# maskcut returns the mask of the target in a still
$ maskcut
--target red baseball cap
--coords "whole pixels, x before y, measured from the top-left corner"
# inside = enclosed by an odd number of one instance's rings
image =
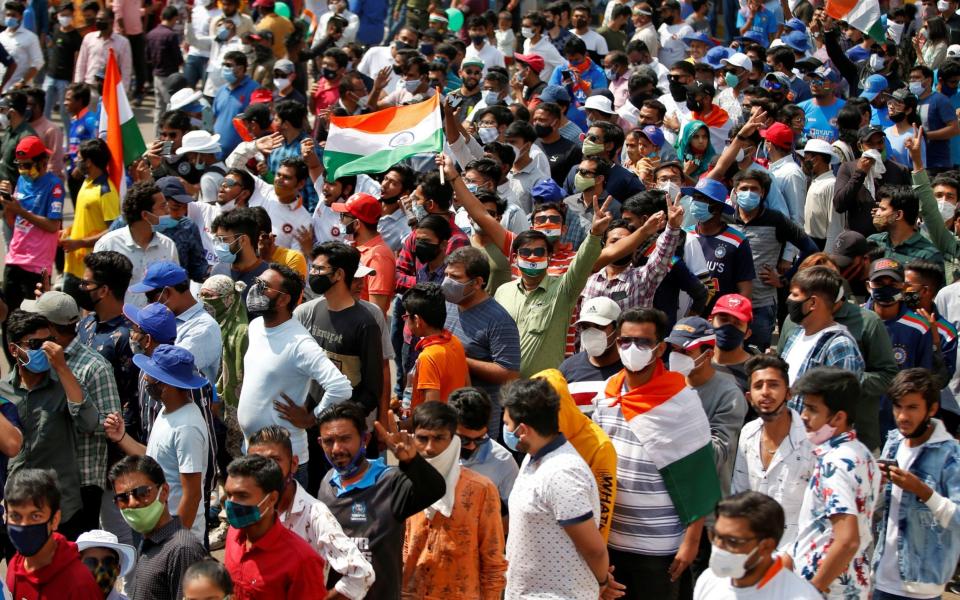
[[[20,140],[16,147],[15,152],[16,158],[36,158],[43,155],[49,155],[53,153],[44,146],[43,142],[36,136],[28,136]]]
[[[533,53],[528,54],[513,54],[516,61],[527,65],[536,72],[541,72],[545,66],[545,61],[540,55]]]
[[[273,101],[273,93],[269,90],[265,88],[259,88],[251,93],[249,105],[252,105],[260,103],[269,103]]]
[[[332,203],[331,208],[336,212],[350,214],[361,221],[371,225],[376,224],[381,216],[382,212],[381,206],[379,202],[376,198],[369,194],[361,192],[351,195],[345,203]]]
[[[776,122],[761,132],[761,137],[780,148],[788,150],[793,148],[794,142],[794,132],[786,125],[782,123]]]
[[[255,0],[252,4],[253,8],[259,7],[263,7],[272,8],[275,4],[275,0]]]
[[[726,314],[746,323],[752,322],[752,302],[747,298],[738,294],[727,294],[718,299],[711,313],[711,317],[721,314]]]

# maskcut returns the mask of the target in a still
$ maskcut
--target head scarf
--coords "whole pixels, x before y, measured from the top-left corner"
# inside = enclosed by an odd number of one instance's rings
[[[218,385],[218,392],[227,404],[234,407],[238,404],[240,387],[243,376],[243,358],[248,346],[247,333],[249,321],[242,294],[246,286],[243,282],[234,282],[228,275],[213,275],[203,283],[202,290],[214,297],[203,300],[204,306],[214,317],[220,325],[223,345],[221,376]]]
[[[684,125],[678,138],[674,146],[677,152],[677,156],[684,164],[689,160],[698,160],[699,163],[695,172],[691,175],[692,179],[696,180],[709,169],[710,163],[716,153],[709,139],[709,129],[705,123],[697,120],[693,120]],[[690,143],[693,136],[701,127],[707,130],[708,138],[707,148],[701,157],[694,157],[693,153],[690,149]]]

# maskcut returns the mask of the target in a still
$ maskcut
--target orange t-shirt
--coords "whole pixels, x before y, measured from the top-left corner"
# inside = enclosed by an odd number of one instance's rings
[[[365,244],[356,246],[361,255],[360,261],[362,265],[372,269],[376,272],[366,277],[361,295],[361,299],[369,301],[369,295],[372,294],[392,297],[395,292],[396,270],[396,256],[383,240],[381,236],[377,235]]]
[[[412,386],[411,410],[424,402],[424,390],[439,390],[441,402],[446,402],[451,392],[467,385],[468,375],[465,352],[460,340],[445,329],[441,334],[426,337],[421,339],[416,348],[421,351],[415,365]]]

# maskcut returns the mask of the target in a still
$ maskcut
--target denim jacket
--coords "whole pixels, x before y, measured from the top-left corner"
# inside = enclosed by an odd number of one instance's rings
[[[931,439],[926,442],[909,470],[935,492],[926,503],[910,492],[903,492],[899,507],[898,560],[900,574],[906,589],[910,590],[910,583],[941,584],[950,581],[960,557],[960,510],[956,510],[960,502],[960,444],[947,434],[942,423],[934,418],[936,429]],[[874,570],[878,567],[884,548],[888,515],[884,514],[879,523],[874,556]],[[881,456],[886,459],[895,459],[897,451],[904,438],[896,429],[889,434]],[[884,489],[885,505],[890,506],[892,484],[888,479]]]

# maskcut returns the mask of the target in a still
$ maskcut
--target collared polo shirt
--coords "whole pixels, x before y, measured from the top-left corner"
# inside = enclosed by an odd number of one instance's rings
[[[917,231],[911,237],[897,245],[894,245],[888,232],[884,232],[871,235],[868,239],[883,248],[885,257],[894,259],[904,264],[917,259],[932,261],[943,266],[944,258],[940,251],[936,248],[930,240]]]
[[[234,583],[237,600],[261,598],[295,598],[303,600],[324,599],[328,595],[324,583],[324,562],[308,543],[284,526],[279,519],[275,519],[274,524],[262,538],[248,542],[245,531],[231,527],[227,535],[224,563]],[[274,518],[268,514],[266,518]]]
[[[176,345],[181,346],[188,350],[193,354],[196,366],[211,384],[216,384],[222,355],[222,340],[220,327],[216,320],[205,310],[199,301],[192,306],[175,317],[177,330]]]
[[[168,261],[179,264],[179,258],[175,243],[168,237],[160,233],[154,233],[146,248],[142,247],[133,240],[129,226],[107,233],[97,241],[94,247],[95,252],[113,250],[127,257],[132,263],[132,273],[130,284],[132,286],[142,281],[149,266],[155,262]],[[130,292],[129,287],[125,294],[124,302],[140,307],[146,306],[147,302],[146,295]]]
[[[183,597],[181,585],[184,573],[190,565],[206,557],[207,553],[202,544],[188,529],[184,528],[178,516],[172,516],[171,520],[163,526],[145,535],[141,544],[138,559],[128,594],[131,600],[166,600]]]

